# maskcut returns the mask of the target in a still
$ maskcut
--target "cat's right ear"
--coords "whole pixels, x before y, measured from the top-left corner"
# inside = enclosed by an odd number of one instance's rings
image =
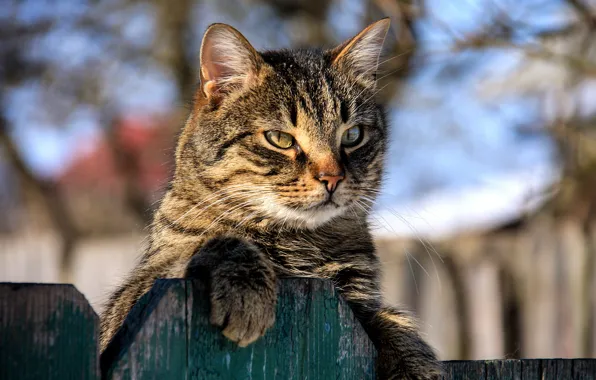
[[[246,86],[255,80],[262,63],[261,57],[243,35],[234,28],[225,24],[218,23],[210,25],[206,31],[202,41],[200,53],[200,70],[201,90],[206,99],[219,99],[229,92]]]

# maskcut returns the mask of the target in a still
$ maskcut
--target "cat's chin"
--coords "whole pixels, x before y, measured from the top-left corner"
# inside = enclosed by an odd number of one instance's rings
[[[279,221],[279,223],[288,226],[299,228],[303,228],[314,229],[323,225],[331,221],[331,220],[344,214],[347,208],[335,205],[321,205],[317,207],[313,207],[306,209],[298,209],[290,208],[282,205],[270,204],[265,206],[266,212],[273,218]]]

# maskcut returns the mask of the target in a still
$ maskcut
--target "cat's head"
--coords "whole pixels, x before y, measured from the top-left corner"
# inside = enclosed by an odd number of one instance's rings
[[[225,24],[212,24],[206,32],[201,47],[201,82],[196,94],[193,110],[180,139],[177,154],[177,171],[178,181],[197,181],[198,188],[210,190],[213,198],[250,211],[256,217],[265,217],[292,225],[303,225],[310,228],[317,227],[340,215],[369,207],[379,187],[386,144],[387,130],[383,109],[376,101],[375,77],[382,45],[389,26],[389,19],[383,19],[369,26],[353,38],[330,50],[292,50],[257,52],[237,30]]]

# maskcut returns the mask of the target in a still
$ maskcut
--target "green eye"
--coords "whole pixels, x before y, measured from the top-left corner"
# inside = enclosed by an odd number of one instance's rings
[[[287,133],[279,131],[267,131],[265,134],[267,141],[274,146],[281,149],[288,149],[294,145],[294,140],[293,136]]]
[[[344,132],[341,138],[341,145],[345,147],[352,147],[358,145],[362,140],[363,134],[360,126],[356,126],[349,129]]]

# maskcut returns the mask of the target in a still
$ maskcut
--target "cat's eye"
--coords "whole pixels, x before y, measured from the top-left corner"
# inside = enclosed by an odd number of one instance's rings
[[[281,149],[288,149],[294,145],[294,140],[293,136],[287,133],[279,131],[274,130],[272,131],[267,131],[265,134],[267,141],[274,146]]]
[[[350,128],[344,132],[341,138],[341,145],[345,147],[353,147],[357,145],[362,141],[363,135],[362,130],[360,126],[355,126]]]

